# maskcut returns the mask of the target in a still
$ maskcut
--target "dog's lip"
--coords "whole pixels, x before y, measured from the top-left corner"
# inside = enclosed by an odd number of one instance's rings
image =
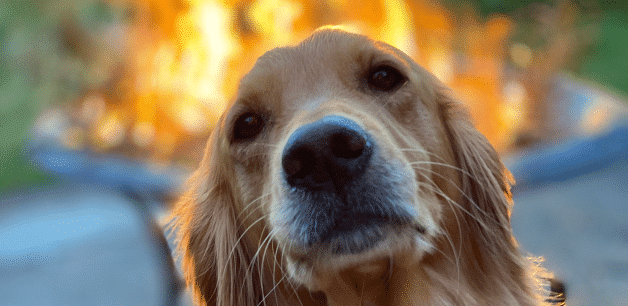
[[[425,233],[425,228],[419,224],[413,221],[411,217],[401,214],[354,213],[345,213],[335,218],[335,225],[329,228],[321,237],[320,241],[324,242],[339,236],[349,235],[365,229],[376,228],[391,228],[412,227],[422,234]]]
[[[385,257],[383,258],[377,258],[373,260],[363,263],[361,263],[355,267],[355,272],[364,275],[385,275],[390,267],[390,257]]]
[[[342,218],[338,218],[335,225],[331,227],[315,241],[306,245],[306,253],[316,249],[323,250],[328,253],[337,255],[350,254],[357,254],[365,252],[377,247],[381,242],[386,240],[391,236],[410,229],[423,236],[426,232],[425,228],[410,218],[399,215],[377,215],[365,214],[367,215],[349,216]]]
[[[392,223],[392,218],[378,215],[374,214],[360,214],[353,216],[349,214],[345,214],[336,220],[336,224],[331,231],[340,233],[347,232],[351,232],[357,229],[364,227],[382,225],[386,223]]]
[[[324,271],[351,271],[357,275],[385,275],[379,272],[384,271],[382,263],[400,255],[408,260],[413,260],[425,253],[430,251],[433,247],[429,239],[432,235],[427,227],[416,225],[417,221],[403,226],[386,226],[381,229],[381,236],[366,245],[362,244],[360,249],[356,250],[355,245],[351,246],[352,240],[351,236],[335,238],[330,241],[308,245],[289,244],[283,253],[293,266],[308,270]]]

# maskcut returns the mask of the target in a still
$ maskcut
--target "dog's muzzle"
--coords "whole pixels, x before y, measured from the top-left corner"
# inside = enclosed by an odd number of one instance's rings
[[[310,247],[314,245],[327,245],[332,253],[355,253],[364,251],[386,237],[389,231],[411,223],[411,216],[402,206],[403,198],[408,198],[404,193],[404,178],[394,173],[394,167],[379,154],[374,139],[359,125],[354,121],[342,116],[330,115],[312,123],[299,127],[289,138],[283,150],[282,159],[283,176],[288,188],[289,205],[286,209],[291,217],[292,239],[298,244]]]

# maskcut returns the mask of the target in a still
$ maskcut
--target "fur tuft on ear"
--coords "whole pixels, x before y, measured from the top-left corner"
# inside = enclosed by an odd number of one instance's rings
[[[473,125],[467,111],[457,102],[452,99],[450,95],[440,93],[438,97],[447,131],[458,166],[462,169],[462,188],[465,193],[473,202],[470,208],[474,213],[491,232],[495,229],[500,229],[494,234],[499,234],[504,237],[511,237],[510,216],[512,205],[512,199],[510,187],[514,181],[511,174],[502,164],[497,153],[488,141]]]
[[[448,89],[442,87],[437,94],[440,111],[456,162],[460,172],[461,205],[468,213],[464,213],[464,231],[468,231],[467,235],[474,235],[475,239],[463,239],[469,242],[462,251],[469,257],[466,262],[473,262],[474,266],[466,267],[475,271],[467,275],[474,275],[473,283],[482,291],[489,292],[494,296],[510,296],[512,301],[521,301],[521,297],[529,297],[529,301],[520,305],[540,305],[542,283],[539,277],[545,272],[529,259],[522,255],[518,245],[513,236],[510,220],[512,201],[510,186],[514,181],[510,173],[501,162],[497,153],[485,137],[475,129],[466,110],[452,96]],[[500,283],[500,289],[482,285]]]
[[[263,281],[259,275],[259,266],[250,260],[253,256],[249,253],[257,248],[244,245],[247,239],[241,239],[243,232],[235,210],[239,206],[236,187],[233,181],[233,165],[229,163],[227,138],[223,137],[222,128],[218,125],[209,140],[206,153],[199,168],[187,183],[188,188],[186,193],[175,207],[168,223],[171,233],[175,233],[179,253],[182,257],[182,263],[187,285],[193,288],[195,303],[199,305],[256,305],[262,298]]]

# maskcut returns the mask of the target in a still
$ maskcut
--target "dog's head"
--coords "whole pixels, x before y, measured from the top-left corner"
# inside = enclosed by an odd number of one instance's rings
[[[464,291],[514,298],[528,294],[525,267],[512,236],[509,220],[510,199],[508,176],[491,145],[472,126],[447,89],[433,76],[400,51],[386,44],[336,30],[320,30],[297,46],[272,50],[263,55],[241,82],[237,97],[214,131],[201,166],[190,182],[191,188],[174,213],[179,232],[188,281],[195,286],[199,300],[218,305],[253,305],[263,301],[310,300],[309,292],[322,291],[330,301],[343,304],[354,295],[367,300],[392,302],[403,298],[375,292],[381,287],[401,295],[423,294],[423,301],[438,298],[455,302],[454,289],[419,289],[455,284]]]

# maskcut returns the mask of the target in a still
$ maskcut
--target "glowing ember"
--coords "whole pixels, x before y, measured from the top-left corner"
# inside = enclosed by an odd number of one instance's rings
[[[151,144],[154,139],[155,135],[155,129],[151,122],[140,122],[135,125],[132,132],[132,138],[135,144],[140,147],[145,147],[150,144]]]
[[[102,148],[109,148],[120,144],[124,139],[125,128],[120,119],[120,115],[116,111],[112,111],[103,119],[98,128],[97,133],[99,144]]]

